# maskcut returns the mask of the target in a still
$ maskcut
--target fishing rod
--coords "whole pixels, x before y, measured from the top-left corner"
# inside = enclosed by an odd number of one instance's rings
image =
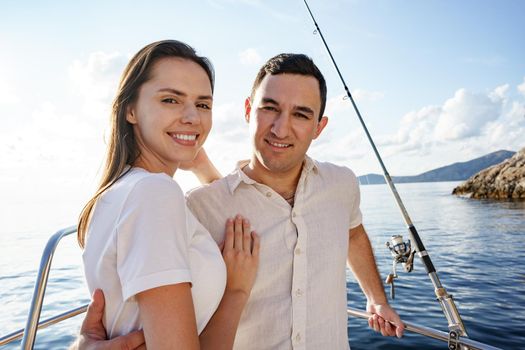
[[[468,337],[466,330],[455,304],[452,295],[448,294],[446,290],[438,278],[436,270],[426,249],[404,205],[391,177],[386,168],[364,121],[351,93],[350,92],[335,60],[324,37],[306,0],[303,0],[316,28],[314,32],[319,34],[334,66],[345,89],[347,96],[350,100],[361,124],[377,158],[383,171],[384,177],[392,192],[407,225],[410,237],[415,244],[415,250],[422,261],[434,287],[435,294],[440,304],[448,323],[449,335],[449,350],[455,350],[464,347],[458,343],[459,337]]]

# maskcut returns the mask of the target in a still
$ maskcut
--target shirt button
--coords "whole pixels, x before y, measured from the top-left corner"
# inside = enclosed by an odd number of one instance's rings
[[[292,217],[296,217],[296,214],[294,210],[292,213]]]
[[[303,293],[301,289],[297,289],[295,294],[299,297],[303,295]]]
[[[298,255],[300,255],[302,252],[300,248],[296,248],[295,250],[295,254]]]
[[[301,340],[301,336],[300,333],[297,333],[295,337],[295,341],[298,342],[302,341]]]
[[[267,192],[266,195],[267,197],[271,197],[272,196],[271,192]]]

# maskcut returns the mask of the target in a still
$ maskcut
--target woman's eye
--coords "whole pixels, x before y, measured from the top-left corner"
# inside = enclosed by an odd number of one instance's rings
[[[179,102],[176,99],[172,98],[166,98],[161,101],[164,103],[172,104],[176,104]]]

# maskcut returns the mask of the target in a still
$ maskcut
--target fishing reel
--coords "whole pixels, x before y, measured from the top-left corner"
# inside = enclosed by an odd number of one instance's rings
[[[405,272],[411,272],[413,269],[413,264],[414,256],[416,251],[411,249],[411,243],[409,238],[406,242],[403,239],[402,235],[392,235],[390,241],[391,242],[386,242],[386,245],[389,249],[393,258],[392,268],[392,272],[386,277],[385,283],[391,285],[391,298],[394,299],[395,297],[394,279],[398,278],[397,271],[397,266],[400,262],[403,266]]]

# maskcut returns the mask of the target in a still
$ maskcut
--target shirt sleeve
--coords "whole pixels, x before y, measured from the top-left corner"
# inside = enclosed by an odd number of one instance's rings
[[[349,207],[350,213],[350,229],[354,228],[358,226],[362,223],[362,214],[360,208],[360,192],[359,183],[357,178],[354,173],[350,169],[349,187],[350,185],[350,209]]]
[[[130,192],[121,212],[117,225],[117,269],[121,284],[124,302],[143,291],[162,286],[186,282],[191,282],[188,253],[190,237],[188,230],[186,208],[182,191],[176,182],[172,179],[158,175],[153,175],[140,180]]]

